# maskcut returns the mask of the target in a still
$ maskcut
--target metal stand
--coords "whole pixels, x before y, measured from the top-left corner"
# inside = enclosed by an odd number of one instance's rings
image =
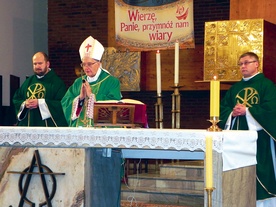
[[[208,207],[212,207],[212,193],[215,188],[205,188],[205,189],[207,193]]]
[[[162,98],[161,94],[158,94],[157,97],[157,103],[155,105],[155,116],[156,128],[158,128],[162,129],[163,127],[163,109]]]
[[[212,126],[211,126],[206,130],[215,132],[222,131],[217,125],[217,124],[220,120],[219,121],[219,117],[217,117],[213,116],[215,117],[210,117],[210,120],[207,121],[210,121],[212,124]]]
[[[179,88],[183,87],[181,86],[176,85],[171,88],[174,88],[174,93],[172,95],[172,129],[176,128],[179,129],[180,127],[180,97]]]

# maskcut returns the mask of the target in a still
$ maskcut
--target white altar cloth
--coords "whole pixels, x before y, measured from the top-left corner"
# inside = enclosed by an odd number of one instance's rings
[[[192,130],[170,129],[147,129],[141,128],[137,129],[115,128],[91,128],[55,127],[0,127],[0,145],[5,146],[13,145],[26,146],[33,146],[37,147],[41,146],[56,147],[78,147],[82,148],[89,147],[101,147],[143,149],[188,150],[190,151],[199,150],[205,151],[205,137],[208,132],[205,130]],[[213,145],[215,151],[222,152],[222,133],[214,133],[214,141]]]
[[[225,136],[223,140],[223,151],[222,155],[223,159],[223,171],[231,170],[234,169],[246,166],[255,165],[257,162],[256,158],[257,146],[257,132],[255,131],[246,131],[250,134],[240,137],[242,136],[235,136],[235,134],[229,133],[225,134]],[[234,131],[229,131],[232,132]]]
[[[141,128],[137,129],[113,128],[95,128],[47,127],[0,127],[0,146],[41,147],[59,147],[68,148],[72,147],[76,148],[99,147],[130,149],[151,149],[166,150],[189,151],[205,151],[205,138],[207,134],[213,135],[213,150],[219,153],[223,153],[223,168],[228,170],[252,165],[256,164],[256,150],[257,131],[233,131],[209,132],[205,130],[175,129],[149,129]],[[244,149],[254,149],[250,151]],[[235,158],[235,162],[231,161]],[[240,144],[242,146],[237,148]],[[236,153],[235,157],[232,155]]]

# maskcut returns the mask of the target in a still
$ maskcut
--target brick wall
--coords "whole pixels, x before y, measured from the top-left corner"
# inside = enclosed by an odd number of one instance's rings
[[[80,62],[78,51],[80,44],[89,34],[100,41],[103,45],[107,45],[108,41],[108,0],[48,0],[48,20],[49,32],[48,36],[49,48],[49,54],[51,62],[51,66],[63,79],[68,86],[72,84],[76,77],[74,69]],[[209,91],[181,91],[181,128],[185,128],[196,129],[209,127],[209,123],[206,121],[209,117]],[[206,21],[229,20],[229,0],[208,0],[202,1],[198,0],[194,0],[194,16],[195,40],[197,45],[203,45],[204,41],[204,24]],[[149,124],[151,128],[155,128],[155,114],[154,105],[156,102],[156,91],[144,91],[140,92],[123,92],[124,98],[138,99],[147,104]],[[162,91],[164,111],[164,128],[171,128],[171,97],[172,91]],[[143,70],[141,72],[143,77]]]
[[[71,85],[76,77],[74,67],[80,64],[79,54],[78,50],[81,43],[87,36],[91,35],[100,41],[103,45],[107,45],[107,39],[108,31],[107,25],[108,21],[107,12],[107,0],[99,0],[95,1],[89,0],[48,0],[48,34],[49,56],[51,61],[51,65],[55,70],[63,79],[68,86]]]
[[[211,21],[228,20],[229,20],[230,4],[230,0],[203,0],[205,1],[199,0],[194,0],[194,20],[195,40],[196,44],[204,45],[204,28],[205,22]]]

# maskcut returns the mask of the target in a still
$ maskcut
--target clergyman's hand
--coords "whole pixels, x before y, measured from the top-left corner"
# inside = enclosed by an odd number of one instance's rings
[[[90,85],[86,80],[83,84],[86,90],[86,93],[87,97],[91,97],[89,96],[93,93],[92,92]]]
[[[246,114],[246,107],[242,104],[237,104],[233,109],[232,113],[233,111],[232,116],[234,117],[238,116],[242,116]]]
[[[86,90],[85,83],[83,83],[81,87],[80,93],[79,97],[81,101],[82,100],[86,97],[87,93],[86,95]]]
[[[27,99],[25,103],[26,108],[33,109],[38,107],[38,99]]]

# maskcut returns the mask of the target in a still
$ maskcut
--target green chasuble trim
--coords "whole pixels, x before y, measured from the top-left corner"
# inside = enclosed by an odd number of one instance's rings
[[[92,90],[92,93],[96,95],[96,97],[98,93],[102,82],[106,80],[106,79],[110,77],[110,75],[109,75],[102,80],[97,83],[90,85]]]

